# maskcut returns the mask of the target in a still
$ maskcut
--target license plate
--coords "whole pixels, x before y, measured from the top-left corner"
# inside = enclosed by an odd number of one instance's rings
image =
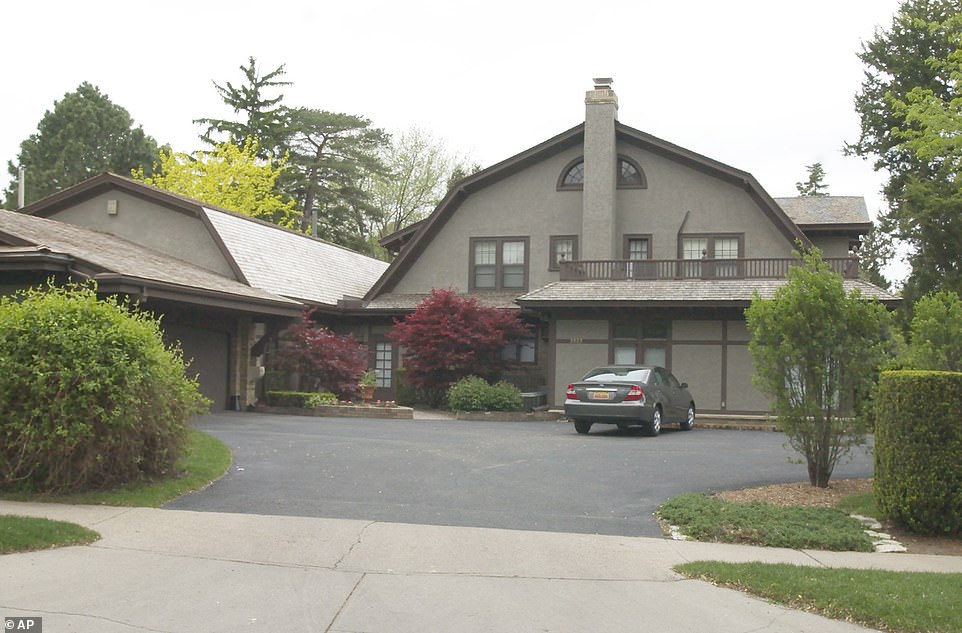
[[[611,394],[608,392],[592,392],[592,400],[609,400]]]

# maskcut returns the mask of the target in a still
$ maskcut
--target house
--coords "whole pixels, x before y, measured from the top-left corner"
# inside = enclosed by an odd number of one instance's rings
[[[57,282],[95,280],[102,295],[126,295],[161,317],[166,338],[180,343],[204,392],[216,409],[241,408],[255,401],[265,347],[276,334],[311,308],[337,323],[343,299],[363,296],[386,269],[388,264],[335,245],[186,198],[107,172],[30,205],[17,212],[0,210],[0,293],[38,284],[51,277]]]
[[[755,293],[769,298],[783,282],[795,249],[816,246],[843,277],[846,290],[859,289],[864,296],[894,305],[899,298],[858,278],[856,252],[860,237],[871,227],[863,199],[855,197],[773,199],[751,175],[618,122],[618,101],[609,79],[598,79],[586,96],[585,122],[456,184],[427,220],[387,238],[381,244],[398,255],[361,301],[343,307],[383,339],[392,318],[409,312],[433,288],[452,288],[475,296],[486,305],[518,310],[536,326],[534,337],[505,353],[514,362],[511,378],[525,390],[543,389],[549,405],[561,405],[567,385],[593,366],[611,363],[652,363],[664,365],[690,384],[701,412],[757,413],[769,410],[768,399],[752,385],[753,369],[744,314]],[[389,342],[381,339],[379,375],[388,376],[399,361]]]

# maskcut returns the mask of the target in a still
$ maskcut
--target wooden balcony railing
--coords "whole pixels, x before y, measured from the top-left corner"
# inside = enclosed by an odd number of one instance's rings
[[[560,281],[613,280],[637,279],[641,280],[702,279],[779,279],[785,277],[790,267],[801,264],[798,258],[744,258],[738,259],[664,260],[587,260],[560,262]],[[824,258],[830,267],[845,278],[855,278],[859,275],[857,258]]]

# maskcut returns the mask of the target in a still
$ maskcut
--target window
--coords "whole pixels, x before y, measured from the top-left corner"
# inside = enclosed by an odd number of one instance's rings
[[[618,159],[617,188],[647,188],[647,180],[643,170],[637,162],[626,156],[620,155]],[[557,186],[558,190],[583,190],[585,175],[584,157],[579,157],[570,163],[563,169]]]
[[[536,338],[525,338],[516,343],[505,345],[502,349],[502,359],[509,362],[528,363],[536,363]]]
[[[472,238],[470,249],[470,284],[472,290],[524,290],[527,285],[527,264],[528,238]]]
[[[577,259],[577,236],[550,236],[549,255],[550,257],[548,270],[558,270],[560,262],[565,261],[572,261]]]
[[[639,363],[667,367],[667,351],[670,325],[668,321],[655,319],[640,322],[616,323],[611,323],[611,359],[613,363],[627,365]]]
[[[719,235],[717,236],[697,236],[683,237],[681,245],[682,259],[689,260],[684,263],[684,276],[689,277],[720,278],[736,278],[740,276],[740,265],[738,261],[726,262],[703,262],[694,260],[722,260],[726,259],[737,260],[743,256],[743,237],[739,235]]]

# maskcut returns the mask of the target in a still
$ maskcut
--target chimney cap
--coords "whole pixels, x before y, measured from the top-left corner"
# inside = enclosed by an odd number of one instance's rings
[[[593,78],[594,86],[596,90],[600,90],[611,89],[611,84],[613,83],[613,79],[609,77],[602,77],[598,78]]]

